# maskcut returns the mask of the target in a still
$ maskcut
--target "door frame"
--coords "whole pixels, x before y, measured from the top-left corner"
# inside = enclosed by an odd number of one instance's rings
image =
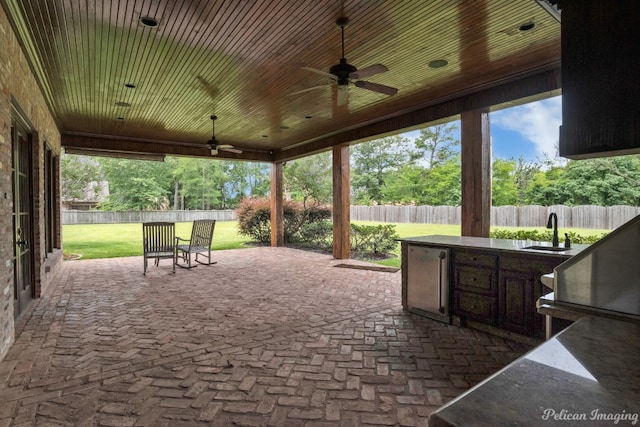
[[[34,149],[33,144],[35,131],[33,125],[26,117],[23,111],[12,97],[11,132],[11,147],[12,187],[13,191],[12,198],[13,203],[12,216],[13,267],[14,297],[14,319],[18,319],[36,296],[36,282],[35,265],[37,248],[35,246],[35,226],[34,220],[35,206],[33,182],[34,178]],[[27,235],[23,237],[29,243],[29,249],[26,255],[29,268],[24,277],[29,281],[29,293],[27,301],[23,301],[19,294],[21,290],[16,280],[18,275],[17,268],[23,268],[17,264],[17,230],[19,226],[16,222],[17,218],[17,210],[21,207],[19,203],[20,191],[16,189],[16,168],[20,166],[14,163],[15,144],[25,143],[28,156],[26,168],[27,180],[24,186],[28,193],[27,212],[29,224]],[[17,132],[25,133],[25,142],[16,141]]]

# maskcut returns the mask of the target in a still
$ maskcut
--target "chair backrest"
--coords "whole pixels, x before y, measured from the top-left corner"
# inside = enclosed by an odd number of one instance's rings
[[[208,249],[211,245],[215,224],[216,220],[195,220],[193,223],[191,236],[190,245],[193,249],[195,247]]]
[[[145,253],[152,252],[168,252],[173,251],[175,243],[175,227],[174,223],[166,222],[149,222],[147,223],[143,223],[143,244]]]

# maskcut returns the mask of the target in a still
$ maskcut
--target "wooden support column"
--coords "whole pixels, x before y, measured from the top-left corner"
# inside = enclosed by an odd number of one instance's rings
[[[489,237],[490,227],[491,187],[491,152],[489,110],[474,110],[461,113],[461,161],[462,173],[461,192],[462,196],[461,231],[462,236]]]
[[[284,246],[284,230],[283,207],[283,162],[274,162],[271,166],[270,200],[271,241],[271,246]]]
[[[333,256],[337,259],[346,259],[350,258],[350,178],[349,149],[349,145],[333,146],[333,252]]]

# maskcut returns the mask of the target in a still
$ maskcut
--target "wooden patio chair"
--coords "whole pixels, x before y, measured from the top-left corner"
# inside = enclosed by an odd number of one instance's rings
[[[155,259],[155,265],[158,266],[160,259],[172,259],[172,269],[175,274],[175,261],[176,257],[175,240],[175,224],[170,222],[149,222],[143,224],[143,238],[144,274],[146,275],[147,268],[149,259]]]
[[[192,227],[191,238],[188,240],[176,237],[176,264],[180,267],[189,269],[198,266],[192,264],[192,255],[194,255],[194,261],[204,265],[211,265],[217,263],[211,261],[211,244],[216,220],[195,220]],[[206,257],[207,262],[198,261],[198,256]],[[182,264],[178,261],[182,258]],[[187,242],[182,244],[179,242]]]

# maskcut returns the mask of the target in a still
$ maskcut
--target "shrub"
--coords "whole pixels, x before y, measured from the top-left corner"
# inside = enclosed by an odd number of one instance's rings
[[[389,253],[397,247],[396,239],[400,237],[395,230],[395,225],[391,224],[373,226],[367,225],[361,225],[351,224],[351,232],[350,239],[351,249],[354,253],[365,254],[372,254],[377,256]]]
[[[246,198],[241,201],[236,212],[238,217],[239,227],[239,233],[249,237],[258,242],[263,243],[269,242],[271,238],[270,223],[270,204],[269,199],[264,198],[258,199]]]
[[[517,230],[513,231],[509,230],[495,230],[490,232],[490,237],[494,238],[523,240],[542,241],[552,242],[553,233],[550,229],[543,232],[536,230]],[[603,233],[599,235],[585,236],[579,234],[575,232],[567,232],[571,243],[582,244],[592,244],[599,240],[609,233]],[[561,233],[560,237],[560,242],[564,242],[564,234]]]
[[[326,251],[331,251],[333,243],[333,226],[332,221],[324,219],[313,222],[308,222],[301,227],[298,234],[300,243],[308,246]]]
[[[239,233],[252,238],[255,242],[266,243],[271,241],[270,218],[270,200],[267,198],[244,198],[236,211],[238,217],[239,227]],[[311,221],[319,221],[331,217],[331,208],[324,206],[311,206],[306,208],[300,203],[292,201],[285,201],[283,207],[284,239],[285,243],[300,240],[299,234],[301,229]]]

